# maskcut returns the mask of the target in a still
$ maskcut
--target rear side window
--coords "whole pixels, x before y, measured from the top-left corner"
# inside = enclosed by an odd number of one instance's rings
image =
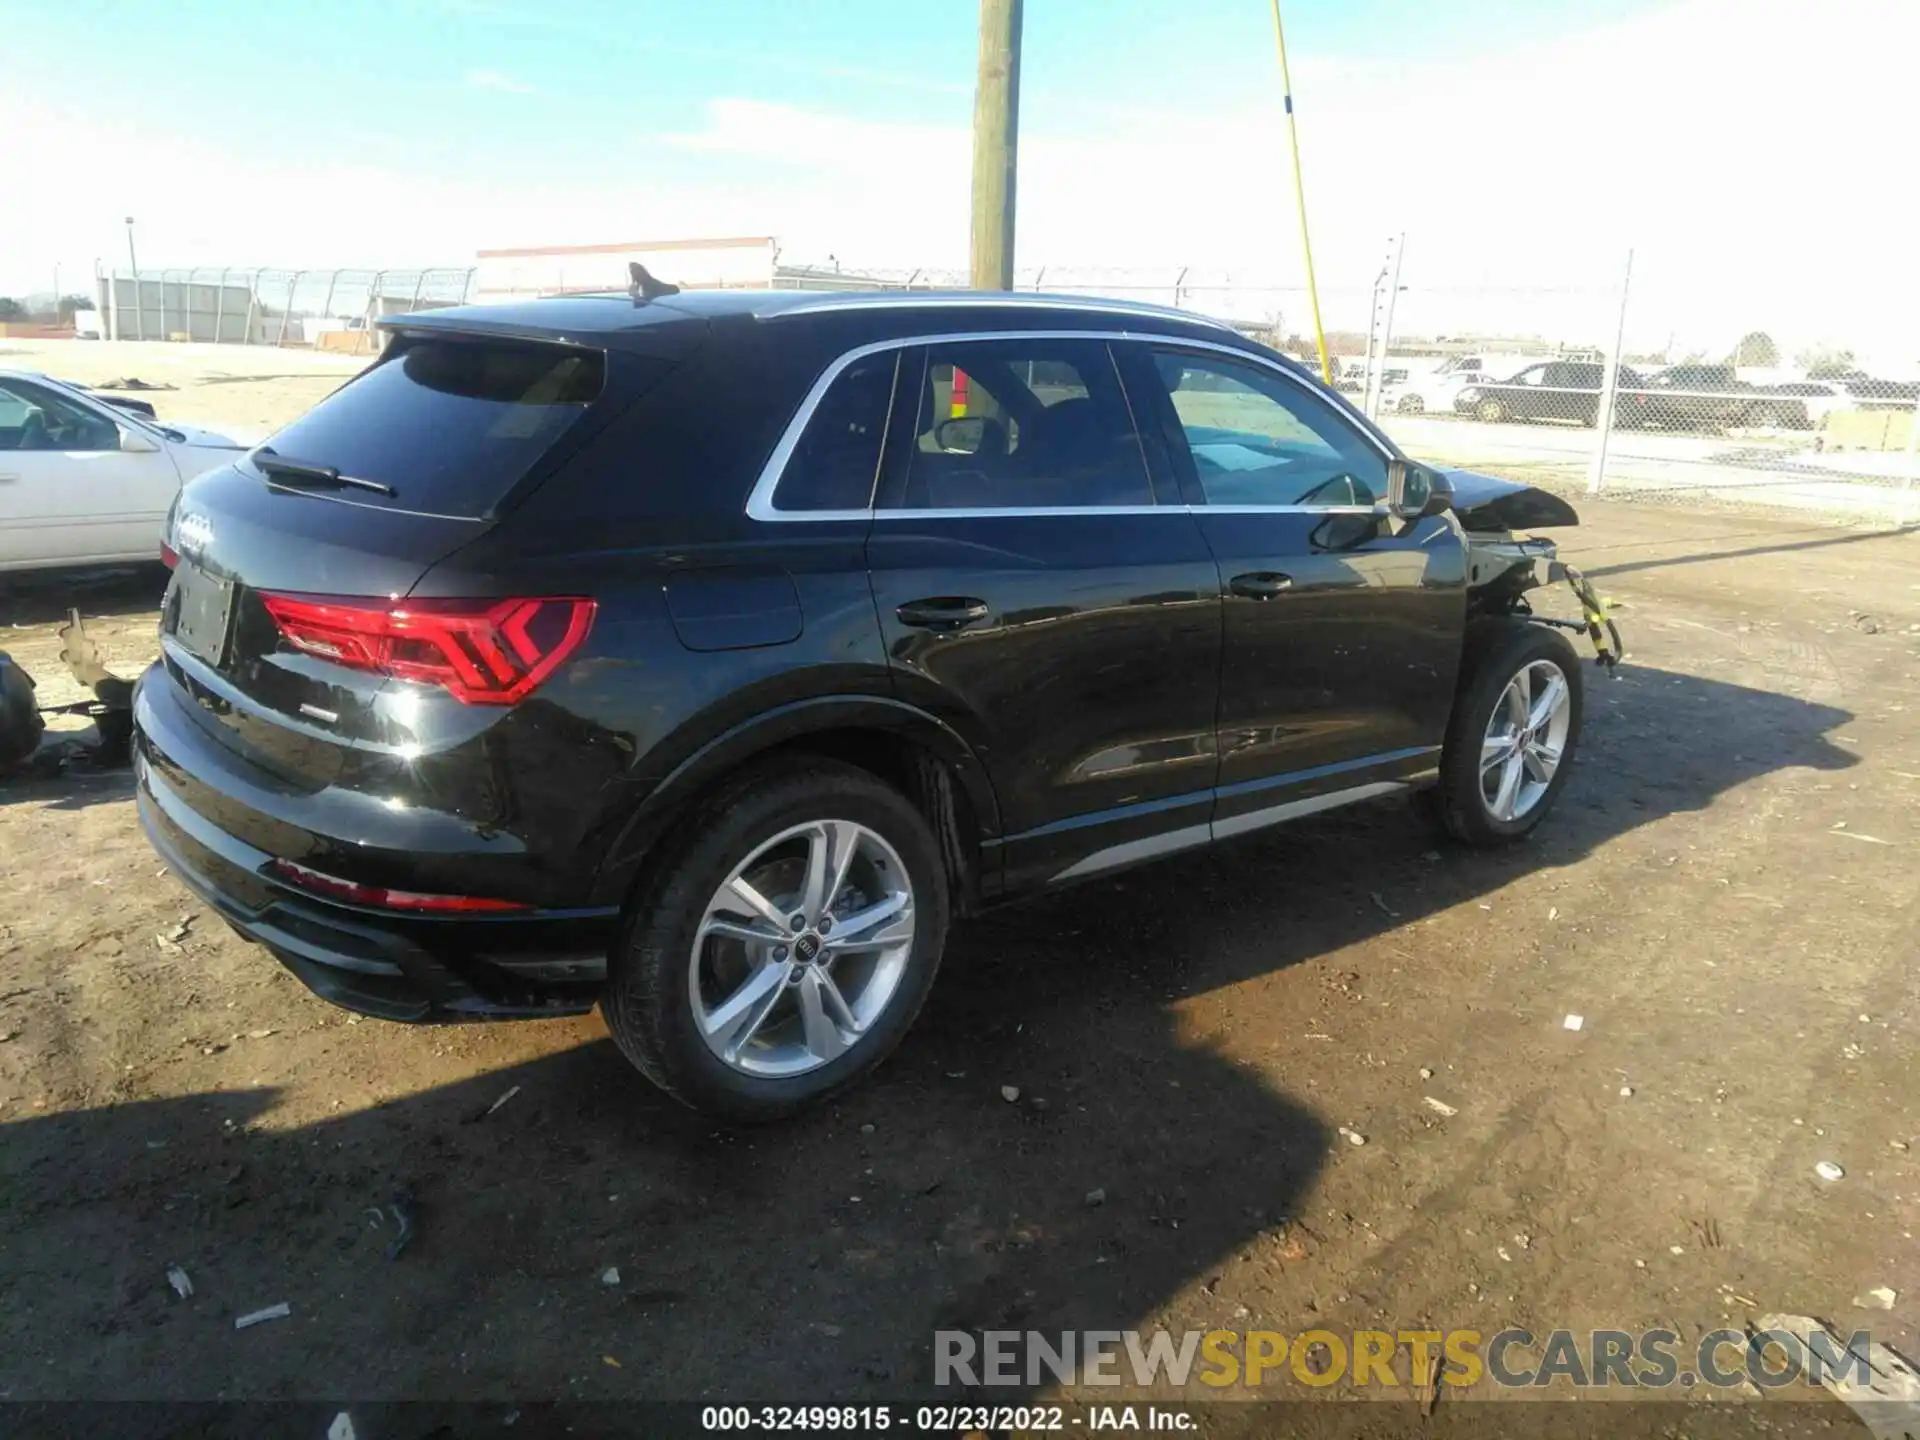
[[[355,489],[353,500],[406,510],[469,517],[486,514],[600,397],[606,376],[602,352],[569,346],[489,340],[401,339],[394,352],[266,442],[281,457],[327,467],[393,488],[393,496]]]
[[[837,376],[817,406],[780,476],[777,498],[779,509],[795,511],[828,511],[865,510],[871,505],[899,357],[897,350],[857,359]]]
[[[1139,439],[1109,351],[1103,342],[1012,337],[1002,340],[932,345],[903,382],[909,403],[900,409],[912,422],[912,442],[901,447],[902,473],[890,487],[898,497],[890,503],[906,509],[1059,509],[1152,505],[1154,500]]]

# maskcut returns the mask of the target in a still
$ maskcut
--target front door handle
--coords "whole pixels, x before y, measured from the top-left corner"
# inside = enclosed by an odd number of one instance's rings
[[[1290,576],[1276,572],[1252,572],[1233,576],[1229,583],[1232,594],[1257,600],[1272,599],[1291,589],[1293,582]]]
[[[902,625],[934,630],[958,630],[987,617],[990,612],[987,602],[971,597],[942,596],[926,598],[901,604],[895,612]]]

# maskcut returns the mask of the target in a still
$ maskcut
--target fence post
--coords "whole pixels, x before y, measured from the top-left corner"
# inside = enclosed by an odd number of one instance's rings
[[[336,269],[331,273],[328,287],[321,311],[322,321],[331,318],[331,307],[338,281],[340,271]]]
[[[213,343],[217,344],[222,343],[224,312],[224,294],[226,286],[227,268],[223,266],[217,282],[215,316]]]
[[[249,283],[249,301],[242,343],[250,345],[254,342],[254,324],[259,298],[259,284],[262,270],[257,268]]]
[[[1378,376],[1375,385],[1371,415],[1377,422],[1379,409],[1383,395],[1389,357],[1405,242],[1405,232],[1401,232],[1395,243],[1393,271],[1389,289],[1378,363]]]
[[[476,267],[469,267],[465,272],[463,278],[460,304],[468,304],[473,279],[476,272]]]
[[[418,273],[415,289],[410,304],[408,314],[417,312],[421,295],[423,290],[427,272],[423,269]]]
[[[166,292],[167,278],[168,272],[164,269],[160,272],[159,285],[159,339],[164,342],[168,339]]]
[[[1916,478],[1920,476],[1920,393],[1916,393],[1913,406],[1909,413],[1909,422],[1906,440],[1906,473],[1903,485],[1904,497],[1900,515],[1901,523],[1920,523],[1920,506],[1916,502]]]
[[[296,270],[291,276],[286,300],[276,342],[276,348],[284,346],[298,283],[303,272]]]
[[[1597,439],[1589,471],[1588,492],[1597,495],[1603,490],[1611,427],[1613,423],[1618,374],[1629,298],[1633,253],[1631,247],[1628,251],[1621,283],[1619,312],[1613,344],[1604,362],[1601,393],[1596,408]]]

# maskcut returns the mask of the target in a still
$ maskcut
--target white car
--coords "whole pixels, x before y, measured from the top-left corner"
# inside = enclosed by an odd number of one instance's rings
[[[0,572],[62,566],[157,560],[165,518],[183,482],[231,460],[244,442],[212,431],[149,419],[114,406],[84,390],[43,375],[0,370]]]

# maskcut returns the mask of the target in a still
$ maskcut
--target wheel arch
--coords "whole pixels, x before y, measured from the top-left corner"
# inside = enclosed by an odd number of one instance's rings
[[[993,877],[982,872],[997,862],[1000,810],[986,768],[965,740],[941,720],[909,704],[879,696],[831,696],[799,701],[769,709],[719,734],[675,766],[624,816],[608,844],[593,887],[594,904],[623,904],[643,872],[701,797],[746,766],[764,763],[783,753],[822,755],[862,769],[906,794],[933,826],[947,864],[957,911],[970,912]]]

